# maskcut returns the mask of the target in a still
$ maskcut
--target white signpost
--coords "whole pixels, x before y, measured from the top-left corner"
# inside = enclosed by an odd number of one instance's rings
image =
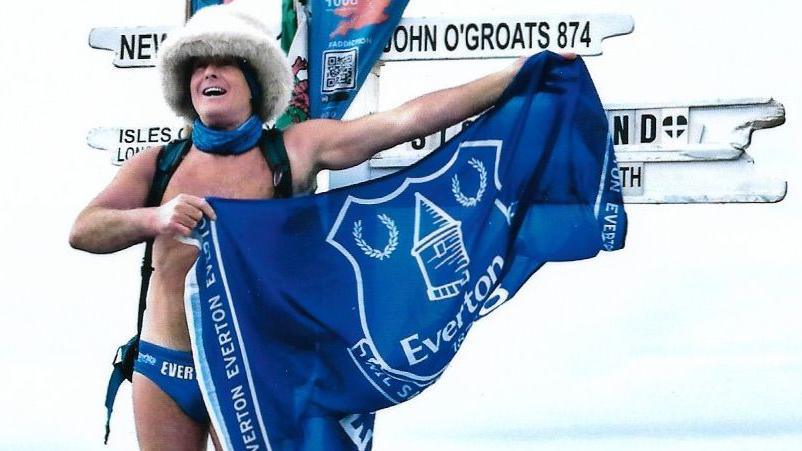
[[[602,54],[602,41],[607,38],[631,33],[635,26],[631,16],[617,15],[565,15],[567,16],[490,18],[480,17],[454,19],[430,18],[403,18],[391,36],[380,61],[395,61],[455,59],[502,58],[525,56],[546,49],[563,52],[571,52],[587,56]],[[127,28],[95,28],[90,31],[89,45],[93,48],[115,52],[114,66],[122,68],[155,67],[155,57],[159,46],[174,26],[152,26]]]
[[[652,103],[606,106],[610,130],[621,172],[625,201],[629,203],[690,203],[779,202],[786,196],[786,182],[763,178],[755,174],[753,160],[745,151],[750,145],[753,132],[782,125],[785,121],[784,107],[773,99],[743,99],[731,101],[692,102],[684,105]],[[369,162],[369,179],[388,174],[415,162],[471,124],[470,120],[424,138],[417,139],[381,153]]]
[[[124,68],[154,67],[159,46],[166,38],[168,33],[176,27],[168,26],[156,26],[152,27],[114,28],[95,28],[91,30],[89,37],[89,47],[116,52],[113,64],[117,67]]]
[[[760,176],[754,168],[754,160],[745,152],[755,131],[779,126],[785,122],[785,108],[773,99],[742,99],[729,101],[721,100],[688,104],[658,104],[610,105],[607,109],[610,130],[614,143],[621,173],[625,199],[629,203],[706,203],[779,202],[786,196],[787,187],[785,182]]]
[[[630,105],[607,105],[606,110],[623,182],[625,201],[629,203],[686,203],[779,202],[785,197],[787,186],[783,181],[760,177],[754,169],[754,160],[744,151],[750,146],[752,132],[781,125],[785,120],[784,107],[772,99],[744,99],[744,100],[674,103],[646,103]],[[478,18],[403,18],[392,34],[380,59],[346,115],[352,118],[377,111],[381,62],[424,60],[510,58],[528,55],[544,49],[590,56],[602,54],[602,41],[607,38],[632,33],[635,21],[628,15],[579,15]],[[471,122],[467,122],[382,152],[368,162],[345,171],[332,171],[321,185],[334,188],[385,175],[413,163],[439,146]],[[122,68],[153,67],[159,46],[174,27],[94,28],[88,39],[91,47],[115,52],[114,66]],[[89,132],[88,142],[91,147],[111,151],[112,163],[119,165],[146,147],[160,145],[185,136],[181,127],[152,126],[128,128],[96,128]]]
[[[87,137],[87,142],[90,147],[111,152],[111,163],[120,166],[128,159],[149,147],[164,145],[174,140],[185,138],[189,129],[179,126],[146,126],[144,127],[118,128],[110,127],[101,127],[90,130]]]
[[[735,158],[751,144],[751,136],[754,131],[779,126],[785,122],[785,111],[783,105],[771,98],[751,99],[721,100],[690,102],[684,104],[648,103],[625,105],[612,104],[605,107],[614,144],[623,151],[644,153],[644,161],[662,161],[666,158],[681,159],[673,161],[686,161],[704,159],[707,152],[711,160],[724,158],[718,152],[725,151]]]
[[[543,17],[533,16],[525,17],[421,18],[403,18],[393,33],[382,57],[383,61],[506,58],[525,56],[546,49],[561,52],[571,52],[588,56],[602,54],[602,40],[610,37],[628,34],[635,30],[632,16],[616,15],[567,15]]]

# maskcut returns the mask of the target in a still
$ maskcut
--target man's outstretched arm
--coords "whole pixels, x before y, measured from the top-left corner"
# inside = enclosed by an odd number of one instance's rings
[[[501,95],[517,73],[524,61],[523,57],[502,70],[462,85],[426,94],[390,110],[347,121],[323,120],[313,120],[293,126],[284,135],[289,148],[308,154],[308,161],[316,162],[316,169],[343,169],[362,163],[378,152],[419,137],[425,136],[460,122],[491,107]]]

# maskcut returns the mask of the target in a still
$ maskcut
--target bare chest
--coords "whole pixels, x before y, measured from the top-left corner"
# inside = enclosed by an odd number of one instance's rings
[[[260,199],[269,198],[273,196],[272,174],[261,152],[257,149],[235,156],[220,156],[203,153],[193,148],[185,157],[170,180],[163,198],[163,202],[167,202],[178,194],[189,194],[201,197],[217,197],[247,199]]]

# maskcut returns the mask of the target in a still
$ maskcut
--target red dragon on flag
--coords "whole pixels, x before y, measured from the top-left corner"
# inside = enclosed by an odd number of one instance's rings
[[[344,18],[335,30],[331,33],[330,37],[341,36],[345,36],[351,30],[359,29],[367,26],[380,24],[385,22],[389,17],[385,12],[392,0],[358,0],[351,5],[338,7],[334,12],[336,15]]]

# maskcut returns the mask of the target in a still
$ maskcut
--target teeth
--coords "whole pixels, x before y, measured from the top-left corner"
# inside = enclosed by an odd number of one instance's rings
[[[217,96],[222,95],[226,93],[225,89],[218,87],[209,87],[203,90],[203,94],[207,96]]]

